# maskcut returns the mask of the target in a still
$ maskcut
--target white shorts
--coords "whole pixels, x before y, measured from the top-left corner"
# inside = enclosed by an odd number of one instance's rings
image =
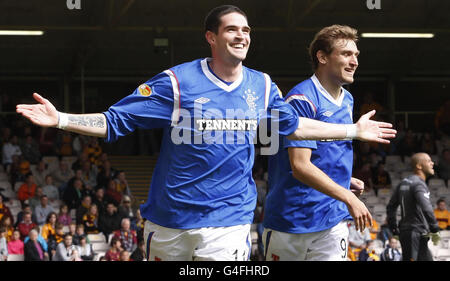
[[[249,260],[251,247],[250,224],[227,227],[209,227],[193,229],[179,229],[167,228],[146,220],[144,228],[144,239],[146,247],[146,257],[148,261],[226,261],[245,261]]]
[[[347,221],[343,221],[333,227],[324,231],[309,233],[304,233],[298,234],[281,232],[269,229],[265,229],[262,237],[264,245],[266,261],[277,261],[275,260],[286,261],[347,261],[348,242],[349,230],[348,231]]]

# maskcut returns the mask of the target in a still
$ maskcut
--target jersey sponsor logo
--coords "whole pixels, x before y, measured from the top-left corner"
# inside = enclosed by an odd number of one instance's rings
[[[250,110],[252,111],[256,111],[256,108],[257,106],[255,102],[256,101],[260,98],[254,95],[257,93],[253,92],[249,89],[245,91],[243,97],[249,107]]]
[[[236,119],[232,120],[220,119],[200,119],[196,121],[197,129],[200,131],[210,131],[214,130],[225,131],[251,131],[257,129],[258,123],[256,119],[242,120]]]
[[[152,91],[150,87],[146,84],[141,84],[138,88],[140,94],[143,96],[147,97],[151,95]]]
[[[196,103],[204,104],[210,101],[210,99],[205,97],[201,97],[195,100]]]

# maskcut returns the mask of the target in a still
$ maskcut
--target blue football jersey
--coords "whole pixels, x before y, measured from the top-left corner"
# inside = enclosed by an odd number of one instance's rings
[[[269,157],[269,188],[265,206],[264,227],[288,233],[308,233],[320,231],[331,228],[344,219],[351,219],[346,205],[342,202],[320,192],[304,184],[293,177],[288,151],[288,147],[299,147],[312,149],[311,162],[325,173],[338,184],[349,189],[352,172],[353,158],[352,142],[348,140],[293,141],[281,136],[279,153]],[[353,98],[349,92],[342,88],[342,92],[338,100],[334,99],[321,85],[315,75],[294,87],[285,97],[286,102],[293,106],[300,116],[330,123],[352,124]]]
[[[143,217],[157,224],[170,228],[185,229],[205,227],[218,227],[252,223],[254,210],[256,203],[256,187],[252,177],[252,170],[254,159],[254,140],[258,124],[262,118],[271,118],[271,110],[278,110],[279,134],[288,135],[294,132],[298,125],[298,116],[292,107],[284,102],[277,88],[268,75],[245,67],[237,80],[232,83],[225,83],[213,74],[208,65],[209,57],[178,65],[159,74],[137,88],[134,93],[112,106],[105,113],[108,125],[107,141],[112,141],[139,128],[148,129],[158,127],[163,127],[163,137],[160,155],[153,173],[147,202],[141,206],[141,212]]]

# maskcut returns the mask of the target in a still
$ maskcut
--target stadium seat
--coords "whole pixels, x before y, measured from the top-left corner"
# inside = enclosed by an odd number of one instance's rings
[[[92,243],[92,247],[93,251],[97,253],[98,252],[104,252],[108,251],[110,247],[109,244],[100,242],[96,243]]]
[[[103,233],[98,233],[100,234],[88,234],[87,236],[90,242],[93,243],[106,243],[106,239]]]
[[[18,192],[18,191],[20,187],[24,182],[20,181],[18,182],[16,182],[14,186],[14,191],[17,192]]]
[[[386,165],[391,164],[396,164],[402,162],[401,159],[402,158],[398,155],[387,155],[385,161],[385,163]]]
[[[438,187],[442,187],[446,188],[445,181],[443,179],[437,178],[433,178],[429,180],[428,185],[430,187],[434,186]]]
[[[437,250],[437,255],[436,253],[437,259],[437,260],[441,261],[445,261],[448,258],[450,258],[450,249],[440,248],[438,249]]]
[[[24,261],[24,255],[22,254],[9,254],[7,258],[7,261]]]
[[[411,171],[404,171],[402,172],[401,173],[401,179],[403,179],[413,174],[413,172]]]
[[[0,172],[0,181],[8,181],[8,175],[6,173],[2,172]]]

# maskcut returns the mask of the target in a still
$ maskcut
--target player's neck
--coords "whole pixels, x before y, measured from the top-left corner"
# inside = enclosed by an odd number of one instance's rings
[[[341,85],[337,83],[325,73],[321,71],[319,70],[320,69],[316,70],[315,75],[319,81],[320,83],[335,100],[338,100],[341,94],[341,90],[342,86]]]
[[[415,174],[424,181],[426,181],[426,177],[425,173],[421,170],[415,170]]]
[[[222,61],[221,61],[217,58],[213,58],[210,62],[209,60],[209,65],[214,74],[224,81],[229,82],[233,82],[237,80],[241,74],[242,70],[242,62],[241,62],[237,64],[229,63]]]

